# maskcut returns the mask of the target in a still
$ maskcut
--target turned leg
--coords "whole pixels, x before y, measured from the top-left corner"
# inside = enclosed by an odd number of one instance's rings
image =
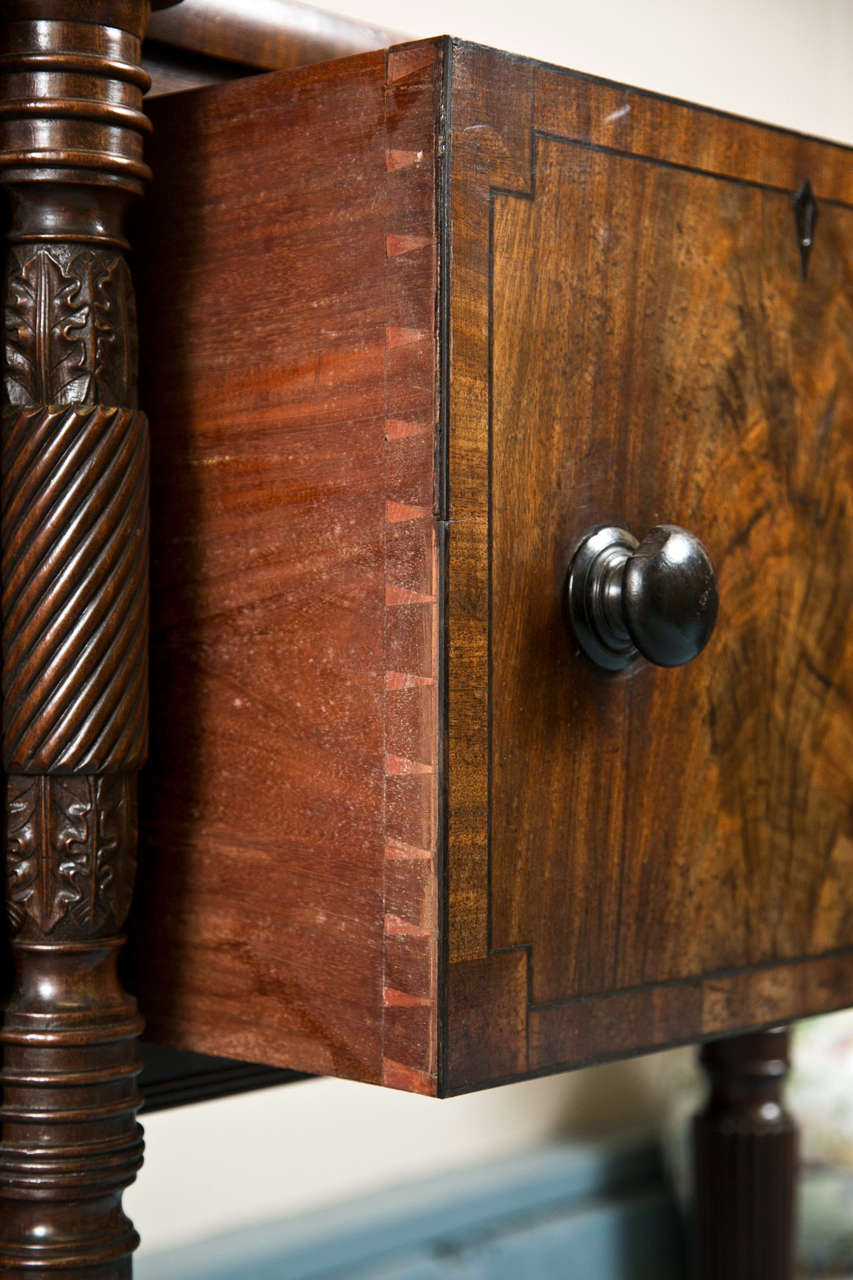
[[[134,302],[122,226],[125,207],[144,183],[141,40],[148,13],[148,0],[5,0],[0,28],[0,180],[8,191],[10,211],[3,296],[5,318],[0,469],[2,584],[2,760],[5,777],[6,902],[17,978],[0,1025],[0,1274],[95,1280],[129,1276],[137,1237],[120,1201],[142,1162],[142,1135],[136,1122],[139,1018],[134,1001],[121,988],[115,966],[131,898],[136,854],[136,776],[145,758],[147,735],[148,426],[136,406],[136,343]]]
[[[789,1066],[787,1027],[711,1041],[702,1047],[700,1059],[712,1086],[707,1104],[694,1120],[695,1216],[697,1275],[700,1280],[792,1280],[794,1273],[796,1128],[782,1103],[782,1089]]]

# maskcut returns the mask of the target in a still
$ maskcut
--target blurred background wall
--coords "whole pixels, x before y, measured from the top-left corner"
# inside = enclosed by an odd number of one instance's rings
[[[594,1137],[618,1130],[654,1128],[665,1102],[663,1063],[660,1055],[442,1102],[331,1080],[316,1080],[154,1115],[146,1119],[147,1155],[143,1176],[125,1198],[146,1252],[280,1214],[287,1214],[524,1147],[549,1137]],[[447,33],[853,145],[853,0],[583,0],[434,0],[417,6],[405,0],[330,0],[328,8],[420,37]],[[251,0],[254,11],[275,0]]]

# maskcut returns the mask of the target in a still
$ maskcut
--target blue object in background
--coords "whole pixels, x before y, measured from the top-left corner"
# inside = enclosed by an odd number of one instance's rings
[[[683,1237],[677,1208],[665,1183],[657,1147],[646,1142],[555,1145],[365,1197],[284,1220],[227,1233],[196,1244],[139,1257],[135,1270],[136,1280],[686,1280]]]

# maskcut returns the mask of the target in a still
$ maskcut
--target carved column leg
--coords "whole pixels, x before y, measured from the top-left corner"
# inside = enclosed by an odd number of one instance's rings
[[[2,756],[6,779],[6,900],[17,977],[0,1026],[0,1274],[24,1277],[129,1278],[136,1235],[120,1200],[142,1162],[142,1135],[136,1122],[139,1016],[117,978],[116,962],[132,891],[136,852],[136,775],[145,760],[147,707],[147,425],[136,407],[136,341],[134,303],[122,227],[125,206],[145,180],[140,43],[148,13],[148,0],[6,0],[0,32],[0,178],[9,193],[11,213],[4,284],[5,330],[0,468],[2,583]]]
[[[701,1063],[710,1077],[711,1091],[706,1107],[694,1120],[695,1200],[697,1274],[700,1280],[791,1280],[794,1274],[796,1129],[782,1104],[782,1087],[789,1067],[787,1027],[710,1042],[701,1049]]]

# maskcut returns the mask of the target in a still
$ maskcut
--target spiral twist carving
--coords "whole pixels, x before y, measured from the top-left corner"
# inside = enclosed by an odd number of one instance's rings
[[[3,760],[6,771],[19,774],[100,773],[139,769],[145,757],[147,712],[147,435],[144,417],[136,411],[80,406],[63,410],[43,409],[4,415],[0,467],[2,492]]]
[[[133,292],[124,255],[124,209],[149,174],[141,154],[147,123],[140,107],[147,77],[138,65],[149,0],[5,0],[0,28],[0,180],[8,192],[11,215],[3,290],[2,415],[0,430],[0,631],[2,638],[2,762],[6,773],[5,898],[17,978],[0,1023],[0,1273],[55,1280],[129,1280],[137,1236],[120,1202],[142,1159],[141,1130],[136,1122],[139,1016],[118,979],[116,961],[132,890],[136,847],[136,776],[146,753],[147,677],[148,442],[146,421],[136,408],[137,356]]]

